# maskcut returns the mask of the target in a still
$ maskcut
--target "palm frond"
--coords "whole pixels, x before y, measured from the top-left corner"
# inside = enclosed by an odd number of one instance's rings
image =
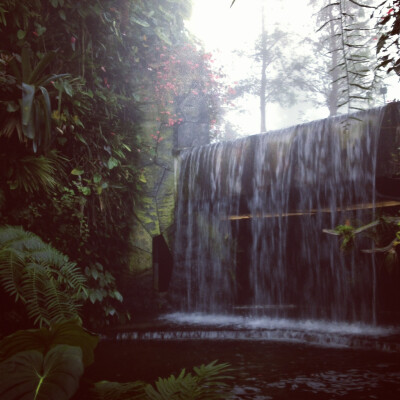
[[[40,156],[26,156],[19,159],[17,163],[15,163],[12,175],[10,179],[13,189],[22,189],[26,192],[30,192],[31,193],[41,189],[48,191],[56,187],[57,181],[55,177],[56,169],[53,161],[49,158],[42,155]]]
[[[26,140],[23,133],[22,128],[21,118],[14,117],[12,116],[8,113],[7,118],[5,118],[5,120],[4,124],[0,129],[0,137],[2,136],[6,138],[10,138],[11,137],[15,134],[17,134],[18,138],[18,139],[21,143],[25,141],[27,141]]]

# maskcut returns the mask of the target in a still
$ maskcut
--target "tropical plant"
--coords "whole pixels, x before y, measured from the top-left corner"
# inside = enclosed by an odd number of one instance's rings
[[[139,381],[127,383],[119,383],[103,381],[96,383],[93,392],[95,400],[129,400],[133,399],[144,400],[196,400],[205,399],[210,400],[227,399],[231,398],[232,394],[229,384],[227,383],[232,377],[226,374],[232,371],[228,363],[223,363],[218,364],[216,360],[206,365],[204,363],[199,367],[193,367],[194,373],[187,373],[184,368],[178,376],[171,375],[169,378],[160,378],[152,385],[143,383]]]
[[[78,315],[79,309],[82,305],[82,295],[86,290],[86,279],[80,272],[75,263],[69,261],[68,257],[59,252],[49,245],[43,242],[39,237],[32,233],[24,231],[21,227],[3,226],[0,230],[0,284],[4,291],[14,298],[16,302],[21,302],[25,305],[29,317],[33,319],[35,324],[46,325]]]
[[[22,48],[20,56],[15,54],[3,58],[2,68],[3,84],[1,87],[1,95],[3,106],[1,110],[1,115],[7,121],[0,131],[0,135],[8,137],[16,133],[21,143],[31,139],[34,153],[40,148],[47,150],[49,146],[51,137],[51,116],[52,112],[50,95],[46,86],[53,84],[58,79],[62,77],[68,76],[68,74],[46,74],[45,72],[54,61],[57,52],[49,52],[42,54],[40,59],[34,68],[32,68],[32,51],[28,42],[25,42]]]
[[[83,372],[83,368],[81,360],[81,352],[80,348],[66,345],[58,345],[44,355],[36,350],[25,351],[14,355],[7,360],[0,364],[0,372],[1,376],[0,387],[0,396],[5,399],[10,400],[17,400],[23,398],[31,398],[37,400],[68,400],[77,390],[79,386],[79,380]]]
[[[98,337],[83,329],[79,321],[75,319],[52,325],[48,328],[18,331],[0,341],[0,398],[10,400],[15,400],[25,398],[40,400],[67,400],[77,391],[84,368],[93,362],[93,352],[98,342]]]
[[[0,153],[0,175],[10,191],[17,191],[19,195],[21,192],[30,193],[40,191],[49,193],[55,189],[58,183],[56,172],[60,170],[61,159],[56,151],[51,151],[46,155],[37,155],[23,154],[13,151],[6,153]]]
[[[18,331],[6,337],[0,341],[0,398],[10,400],[18,400],[25,398],[40,400],[66,400],[76,394],[78,399],[83,392],[88,400],[172,400],[177,399],[186,400],[205,399],[209,400],[226,399],[231,398],[231,389],[227,382],[233,377],[225,375],[232,371],[227,363],[219,364],[215,361],[199,367],[194,367],[194,374],[186,373],[184,369],[177,377],[173,375],[166,379],[159,378],[153,385],[138,381],[124,383],[101,381],[89,386],[89,390],[85,387],[78,389],[80,380],[85,368],[94,362],[94,350],[98,343],[99,337],[82,328],[79,318],[54,324],[47,328]]]
[[[145,390],[149,399],[154,400],[202,399],[214,400],[221,399],[229,399],[231,396],[230,386],[226,383],[231,377],[225,374],[230,371],[229,364],[225,363],[218,365],[216,360],[206,365],[203,364],[199,367],[194,367],[194,375],[187,373],[184,368],[177,377],[173,375],[166,379],[159,378],[155,383],[155,387],[148,385]]]
[[[100,280],[89,278],[93,284],[90,301],[106,311],[111,318],[119,302],[115,285],[124,293],[124,276],[131,259],[129,237],[131,233],[133,209],[139,202],[143,181],[141,167],[152,161],[163,143],[162,128],[178,124],[181,116],[177,112],[179,97],[194,91],[207,100],[207,111],[212,114],[218,102],[217,77],[212,75],[210,56],[203,53],[199,45],[185,30],[184,21],[191,13],[191,0],[162,0],[134,1],[94,0],[83,2],[68,0],[8,0],[0,2],[0,116],[3,122],[0,128],[0,185],[1,199],[0,224],[19,225],[34,232],[75,261],[83,271],[100,263],[116,279],[107,289],[96,287]],[[175,92],[172,88],[183,74],[189,78]],[[143,122],[144,111],[154,117],[154,121]],[[97,315],[89,303],[88,315]],[[56,164],[55,153],[64,161]],[[101,323],[105,318],[96,318]]]
[[[119,318],[122,320],[130,320],[130,314],[120,312],[119,307],[123,301],[123,296],[118,290],[116,285],[115,278],[110,272],[105,270],[102,264],[95,262],[86,267],[84,271],[87,279],[87,289],[84,297],[86,301],[84,307],[85,314],[91,326],[107,325]]]
[[[323,232],[332,235],[339,236],[341,243],[341,249],[345,251],[353,249],[355,244],[356,236],[362,234],[366,234],[373,239],[374,243],[373,247],[369,249],[361,249],[361,252],[371,254],[375,254],[382,253],[384,256],[384,264],[390,264],[391,267],[395,258],[397,261],[397,247],[400,243],[400,217],[383,216],[383,217],[356,228],[348,223],[344,225],[339,225],[333,229],[323,229]]]
[[[145,382],[139,381],[121,383],[117,382],[101,381],[95,383],[93,388],[91,392],[90,399],[97,400],[146,400],[145,389],[147,385]]]

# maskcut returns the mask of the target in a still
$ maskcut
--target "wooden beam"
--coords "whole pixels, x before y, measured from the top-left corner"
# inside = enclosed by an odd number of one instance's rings
[[[367,209],[380,208],[400,206],[400,201],[381,201],[383,202],[369,203],[357,204],[349,206],[343,207],[338,207],[333,209],[329,208],[313,209],[305,211],[298,211],[282,213],[273,213],[261,214],[251,215],[253,214],[233,215],[221,218],[224,220],[240,220],[256,218],[266,218],[287,217],[298,216],[311,215],[315,215],[318,213],[331,213],[332,211],[341,212]]]

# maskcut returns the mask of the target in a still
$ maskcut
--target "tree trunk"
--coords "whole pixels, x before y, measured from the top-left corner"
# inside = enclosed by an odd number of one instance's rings
[[[339,79],[338,62],[338,44],[336,39],[334,18],[332,12],[332,7],[329,7],[329,32],[330,36],[329,41],[329,49],[331,56],[330,74],[331,78],[331,89],[329,92],[327,99],[327,105],[329,110],[330,116],[334,116],[338,114],[339,94],[339,84],[338,77]]]
[[[260,132],[266,132],[266,76],[267,58],[266,37],[264,11],[264,6],[262,6],[262,11],[261,15],[262,21],[262,31],[261,48],[262,64],[261,75],[260,98],[260,107],[261,121]]]

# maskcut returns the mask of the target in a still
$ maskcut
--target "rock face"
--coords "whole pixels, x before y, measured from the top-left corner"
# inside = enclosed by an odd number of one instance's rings
[[[179,149],[187,148],[204,145],[210,143],[207,104],[203,98],[193,94],[189,94],[179,103],[179,111],[183,118],[183,122],[178,126],[177,130],[176,147]]]
[[[164,256],[160,259],[155,260],[155,254],[166,254],[166,244],[171,251],[173,244],[175,201],[177,173],[176,169],[177,161],[174,155],[178,153],[180,149],[202,145],[209,143],[208,118],[206,102],[197,96],[190,94],[180,101],[177,110],[171,110],[171,114],[175,113],[181,118],[180,123],[172,124],[158,120],[160,115],[156,104],[146,104],[142,110],[142,143],[152,150],[142,155],[139,167],[141,171],[140,179],[141,189],[137,200],[133,206],[133,212],[134,218],[130,237],[131,249],[129,268],[126,278],[121,284],[124,288],[126,302],[133,312],[140,310],[146,313],[159,309],[163,304],[163,299],[159,292],[167,290],[171,264],[170,257]]]

